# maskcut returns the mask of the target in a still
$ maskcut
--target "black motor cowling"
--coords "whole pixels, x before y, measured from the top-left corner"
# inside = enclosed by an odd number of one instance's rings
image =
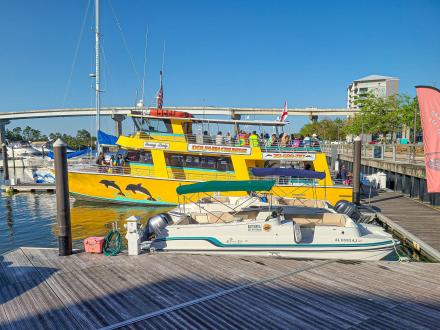
[[[353,220],[358,221],[362,216],[356,204],[349,202],[345,200],[340,200],[335,204],[334,209],[337,213],[345,214],[346,215],[353,219]]]

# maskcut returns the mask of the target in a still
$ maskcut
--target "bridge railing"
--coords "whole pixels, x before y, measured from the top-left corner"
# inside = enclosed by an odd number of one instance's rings
[[[422,165],[424,164],[424,154],[423,145],[415,144],[362,144],[362,157],[366,159],[372,159],[400,163],[404,163]],[[330,143],[325,143],[321,145],[322,150],[331,156],[335,149],[339,155],[353,156],[353,143],[338,143],[334,144]]]

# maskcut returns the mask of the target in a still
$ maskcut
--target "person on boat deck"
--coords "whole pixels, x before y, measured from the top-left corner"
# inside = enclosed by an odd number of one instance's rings
[[[311,142],[311,146],[314,147],[318,147],[319,145],[319,140],[317,134],[313,134],[312,137]]]
[[[111,167],[115,166],[115,159],[114,155],[111,155],[109,163],[110,168]]]
[[[246,137],[247,137],[246,133],[242,130],[241,129],[238,137],[238,144],[239,146],[243,146],[246,145]]]
[[[216,136],[215,139],[215,144],[218,145],[222,145],[223,143],[223,138],[222,133],[223,132],[219,131]]]
[[[225,138],[225,142],[227,145],[231,145],[232,140],[232,136],[231,136],[230,132],[227,132]]]
[[[303,142],[304,140],[304,147],[310,147],[311,143],[311,140],[309,135],[308,134],[304,137]]]
[[[259,146],[259,138],[256,132],[257,131],[253,131],[251,135],[249,137],[249,144],[252,148],[253,147]]]
[[[288,134],[284,134],[281,139],[280,143],[281,147],[287,147],[289,143],[289,136]]]
[[[293,148],[299,148],[301,145],[301,139],[297,137],[294,137],[292,144]]]
[[[98,165],[105,165],[105,156],[103,152],[100,152],[97,158],[96,163]]]
[[[203,134],[203,143],[206,144],[210,144],[211,142],[211,138],[208,133],[208,131],[204,131]]]
[[[347,182],[348,177],[348,173],[346,169],[345,165],[342,165],[340,168],[339,172],[339,176],[341,180],[342,180],[344,184]]]
[[[277,136],[275,135],[277,134],[272,134],[271,141],[271,146],[277,146],[278,140]]]
[[[264,141],[263,139],[264,144],[266,147],[271,145],[271,138],[269,134],[267,133],[265,133],[264,136]]]
[[[260,133],[259,138],[259,143],[260,145],[264,145],[265,143],[265,138],[263,133]]]

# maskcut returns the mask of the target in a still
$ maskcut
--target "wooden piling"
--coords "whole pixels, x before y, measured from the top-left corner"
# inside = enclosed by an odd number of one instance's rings
[[[354,139],[353,150],[354,155],[353,156],[353,161],[354,159],[353,166],[353,202],[358,205],[360,205],[360,182],[361,160],[362,139],[359,136]]]
[[[68,182],[67,153],[67,146],[60,138],[53,144],[54,150],[56,189],[57,215],[58,233],[59,255],[62,256],[72,255],[72,238],[71,234],[70,211],[69,191]]]
[[[3,177],[5,184],[9,181],[10,177],[9,177],[8,158],[7,147],[5,143],[3,143],[2,146],[3,164]]]

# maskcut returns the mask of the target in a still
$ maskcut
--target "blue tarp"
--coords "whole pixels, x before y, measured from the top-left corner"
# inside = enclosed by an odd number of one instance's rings
[[[73,152],[67,153],[67,157],[68,159],[83,155],[87,154],[88,153],[92,151],[90,150],[92,149],[89,148],[85,149]],[[48,153],[48,157],[52,159],[54,159],[54,155],[53,151],[51,151]]]
[[[116,145],[116,142],[118,138],[115,136],[107,134],[101,131],[98,131],[98,140],[99,144],[104,145]]]
[[[325,176],[325,172],[318,172],[310,170],[306,170],[290,168],[252,168],[252,174],[255,176],[261,176],[259,177],[268,176],[279,176],[292,177],[301,178],[320,179],[324,179],[326,175]]]

